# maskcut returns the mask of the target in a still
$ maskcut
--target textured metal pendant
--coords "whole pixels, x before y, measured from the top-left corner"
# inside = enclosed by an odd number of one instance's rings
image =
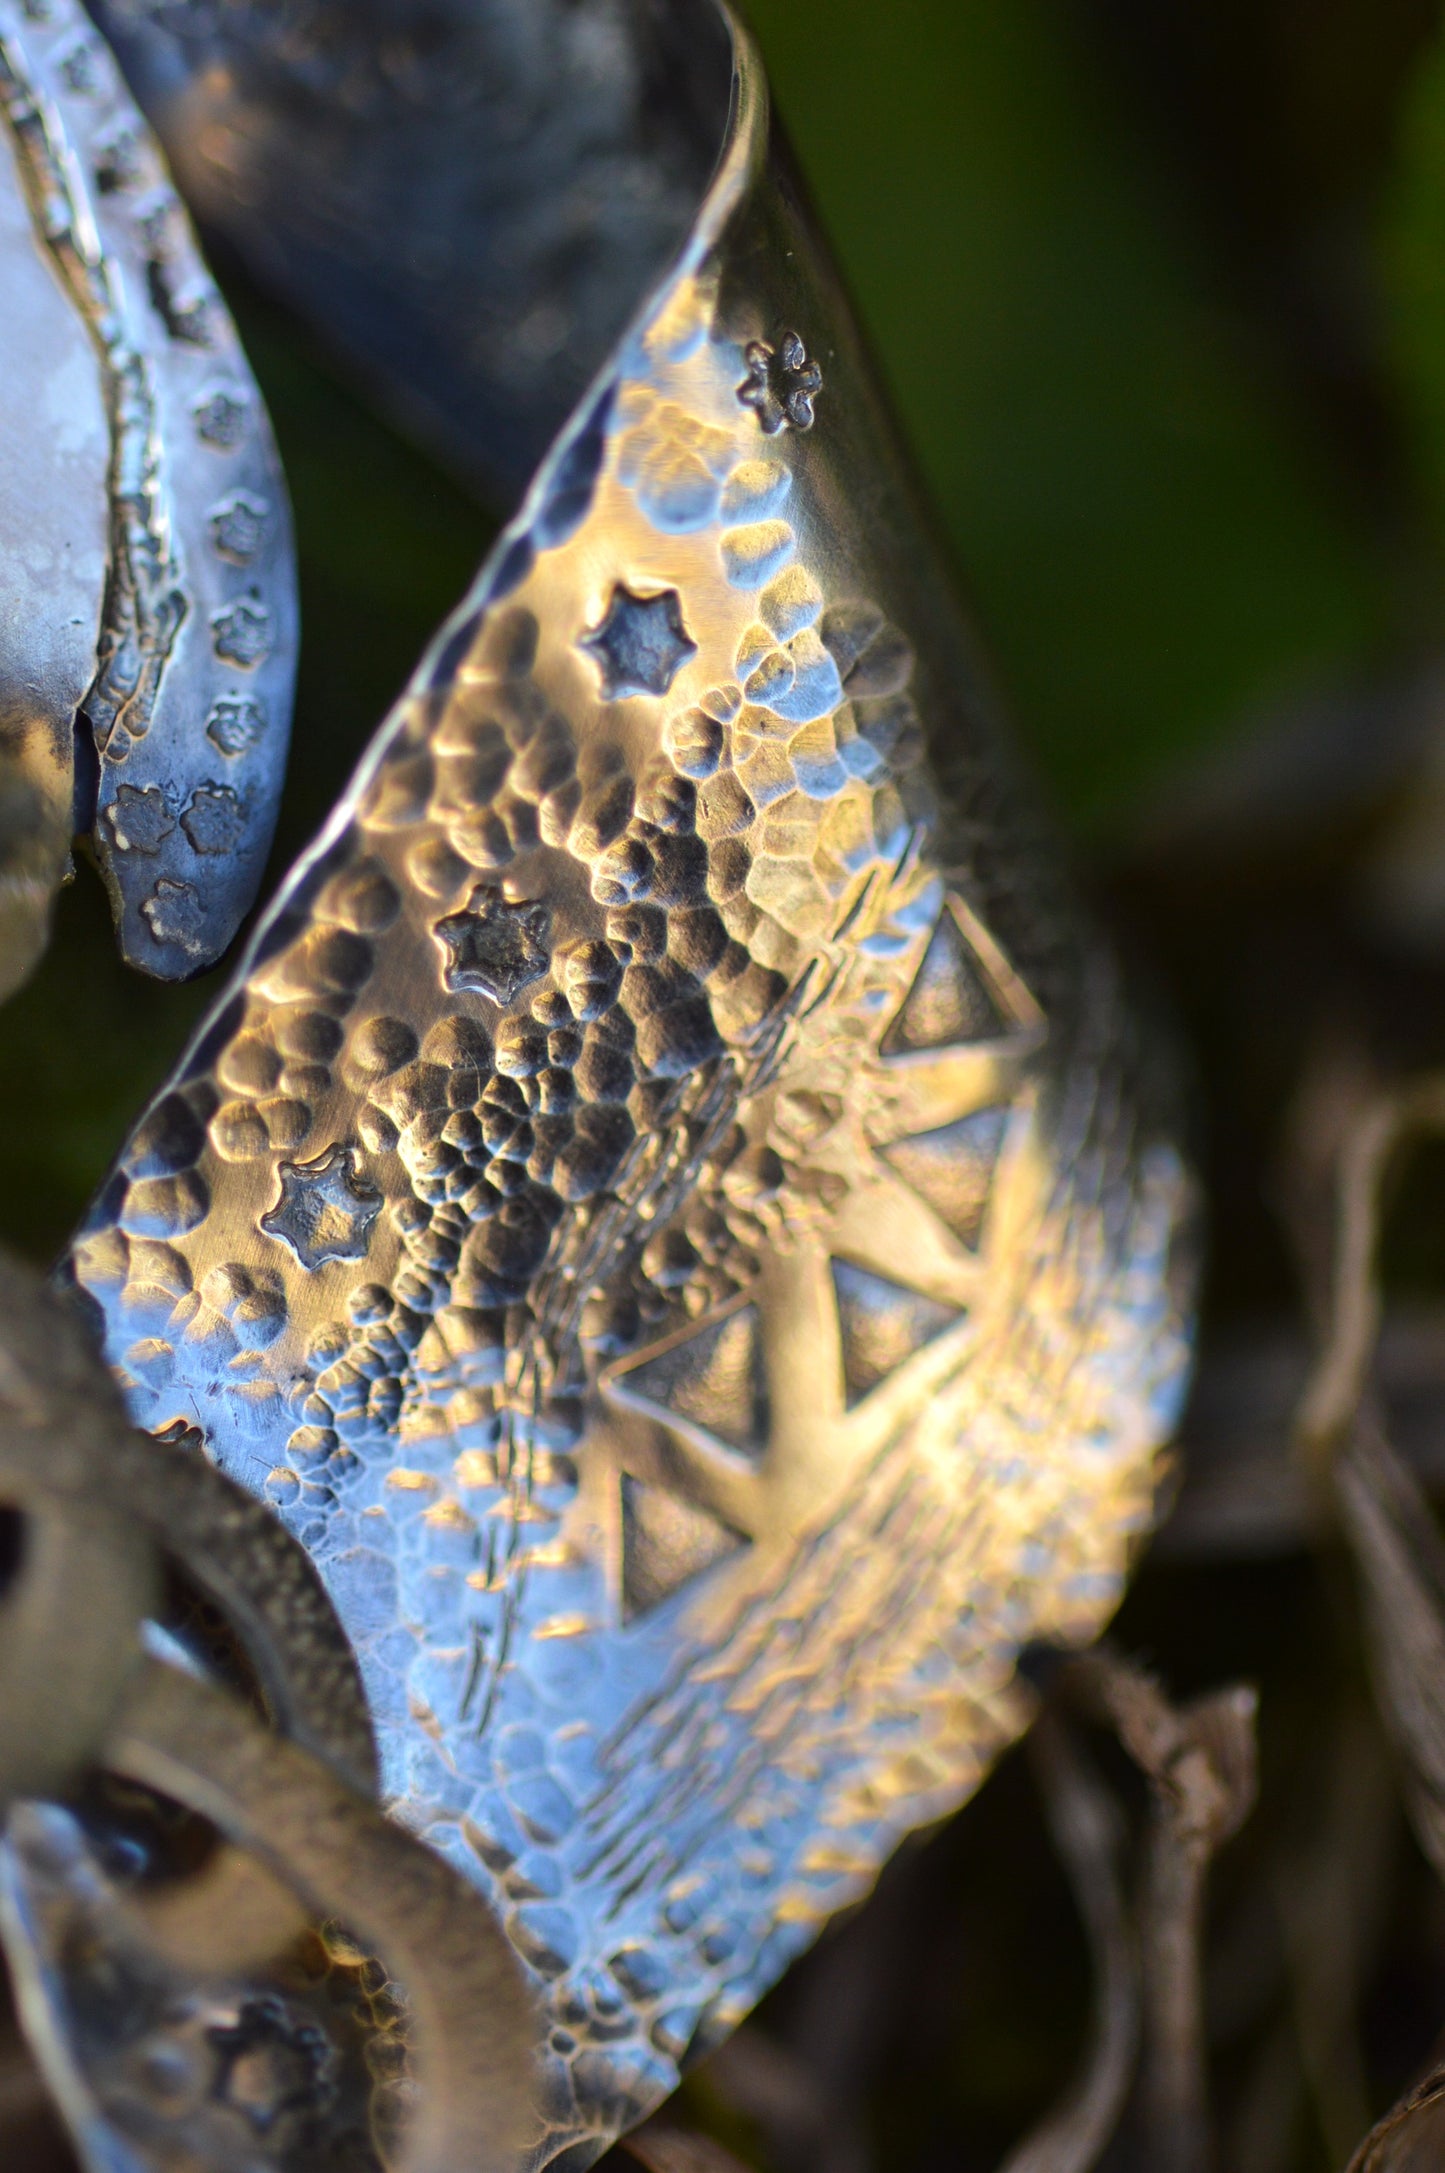
[[[392,1809],[485,1890],[537,1985],[550,2031],[534,2161],[581,2165],[675,2084],[682,2062],[727,2030],[908,1831],[959,1804],[1030,1715],[1019,1652],[1091,1639],[1119,1596],[1181,1390],[1187,1329],[1169,1259],[1187,1201],[1168,1108],[1139,1059],[1116,978],[1017,798],[948,584],[931,551],[843,303],[775,147],[757,58],[734,27],[735,92],[720,163],[687,232],[557,441],[510,526],[258,934],[233,986],[124,1154],[71,1257],[133,1411],[146,1426],[198,1428],[214,1461],[271,1502],[317,1563],[360,1657]],[[261,68],[283,66],[264,11],[235,11]],[[216,95],[244,106],[244,53]],[[291,2162],[252,2136],[247,2166]]]
[[[54,893],[68,873],[72,834],[89,832],[127,961],[154,975],[183,978],[216,961],[254,899],[271,839],[289,731],[297,629],[287,503],[266,420],[227,314],[200,261],[185,213],[105,45],[74,0],[4,0],[0,7],[0,549],[0,995],[22,980],[45,942]]]

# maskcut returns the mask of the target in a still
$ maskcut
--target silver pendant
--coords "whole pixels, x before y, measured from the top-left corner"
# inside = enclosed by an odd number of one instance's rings
[[[197,1431],[218,1467],[269,1502],[314,1560],[359,1657],[391,1811],[487,1896],[533,1983],[548,2033],[531,2163],[581,2167],[676,2084],[682,2063],[727,2031],[908,1832],[953,1810],[1030,1718],[1021,1652],[1088,1642],[1114,1607],[1152,1507],[1187,1360],[1187,1201],[1170,1102],[1129,1023],[1117,980],[1016,786],[946,577],[935,559],[840,293],[770,134],[765,83],[747,37],[726,17],[734,61],[709,90],[723,140],[715,175],[607,350],[496,548],[253,939],[232,986],[125,1151],[69,1262],[138,1422]],[[304,33],[260,8],[140,11],[124,47],[194,188],[283,286],[335,240],[337,291],[356,300],[380,274],[343,216],[392,168],[362,19],[303,9]],[[258,219],[243,157],[345,81],[318,220],[296,192]],[[463,53],[590,20],[604,8],[443,14]],[[464,73],[402,40],[388,62],[401,131]],[[459,440],[478,427],[457,367],[427,384]],[[704,89],[717,15],[683,9]],[[448,248],[463,308],[462,214],[417,245]],[[415,282],[403,284],[396,329],[425,321]],[[494,389],[502,364],[485,354],[468,382]],[[252,2135],[247,2165],[290,2163]],[[355,341],[375,367],[388,327]]]

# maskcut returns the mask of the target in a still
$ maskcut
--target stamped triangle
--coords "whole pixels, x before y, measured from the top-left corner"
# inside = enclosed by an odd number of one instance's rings
[[[1008,1109],[997,1105],[972,1113],[950,1124],[887,1144],[878,1149],[895,1172],[969,1250],[976,1251],[981,1243],[988,1206],[1008,1120]]]
[[[971,1043],[997,1040],[1010,1033],[1013,1024],[993,992],[978,957],[961,928],[951,905],[945,905],[931,936],[910,991],[886,1031],[879,1052],[887,1059]]]
[[[749,1543],[701,1506],[665,1489],[624,1474],[621,1487],[621,1594],[623,1621],[634,1622]]]
[[[752,1462],[760,1461],[768,1439],[768,1404],[756,1306],[747,1303],[685,1335],[671,1339],[662,1349],[615,1370],[610,1382],[613,1393],[671,1420],[691,1422]]]
[[[851,1409],[917,1351],[959,1320],[959,1311],[848,1261],[834,1258],[830,1263],[840,1322],[846,1408]]]

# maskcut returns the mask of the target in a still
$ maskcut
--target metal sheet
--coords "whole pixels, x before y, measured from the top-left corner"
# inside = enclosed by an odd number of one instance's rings
[[[757,58],[737,31],[737,87],[721,161],[676,259],[650,289],[491,556],[262,927],[232,988],[122,1158],[71,1258],[137,1417],[199,1426],[216,1461],[271,1502],[315,1558],[360,1656],[393,1809],[488,1893],[550,2017],[550,2065],[534,2160],[580,2166],[675,2084],[683,2060],[727,2030],[908,1831],[959,1804],[1030,1715],[1020,1651],[1090,1639],[1119,1597],[1180,1395],[1187,1343],[1187,1189],[1168,1094],[1143,1060],[1117,982],[1021,792],[842,300],[774,142]],[[269,9],[233,7],[227,34],[299,66]]]

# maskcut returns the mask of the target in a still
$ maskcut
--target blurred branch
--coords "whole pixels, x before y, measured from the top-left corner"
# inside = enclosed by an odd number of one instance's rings
[[[1364,1416],[1336,1468],[1336,1488],[1343,1519],[1362,1582],[1372,1664],[1379,1702],[1405,1766],[1407,1803],[1421,1846],[1445,1881],[1445,1545],[1424,1496],[1371,1417]]]
[[[1012,2152],[999,2173],[1089,2173],[1118,2125],[1130,2087],[1138,2047],[1140,1994],[1137,1950],[1119,1873],[1125,1833],[1118,1809],[1063,1717],[1046,1709],[1030,1736],[1030,1749],[1052,1836],[1069,1878],[1089,1944],[1094,1977],[1092,2040],[1078,2079],[1061,2104]]]
[[[1297,1421],[1297,1437],[1311,1462],[1321,1463],[1349,1436],[1364,1398],[1380,1330],[1383,1308],[1378,1276],[1382,1189],[1389,1166],[1402,1149],[1423,1134],[1445,1132],[1445,1076],[1431,1074],[1368,1102],[1345,1132],[1334,1172],[1335,1228],[1332,1255],[1327,1264],[1324,1343],[1319,1362],[1306,1389]],[[1316,1264],[1306,1260],[1307,1281]]]
[[[1256,1794],[1255,1693],[1242,1685],[1175,1707],[1145,1671],[1102,1647],[1078,1660],[1069,1673],[1079,1692],[1109,1721],[1150,1784],[1151,1809],[1146,1841],[1144,1887],[1139,1907],[1145,2024],[1143,2096],[1144,2121],[1152,2173],[1205,2173],[1210,2157],[1200,1958],[1205,1880],[1212,1856],[1246,1819]]]
[[[1292,2016],[1300,2063],[1333,2164],[1344,2163],[1370,2118],[1370,2107],[1359,2028],[1361,1989],[1377,1960],[1396,1833],[1395,1790],[1379,1732],[1367,1710],[1347,1702],[1330,1745],[1317,1830],[1300,1842],[1291,1833],[1275,1881],[1290,1987]]]
[[[1407,1800],[1423,1848],[1445,1881],[1445,1545],[1419,1483],[1387,1440],[1372,1382],[1383,1307],[1379,1281],[1382,1196],[1386,1172],[1400,1152],[1424,1135],[1445,1131],[1445,1075],[1429,1074],[1370,1101],[1343,1135],[1334,1170],[1334,1242],[1326,1276],[1325,1333],[1319,1361],[1301,1402],[1296,1435],[1309,1461],[1329,1470],[1341,1521],[1361,1578],[1371,1659],[1379,1702],[1405,1767]]]
[[[1445,1544],[1419,1482],[1387,1438],[1376,1379],[1383,1306],[1379,1268],[1385,1179],[1398,1157],[1421,1137],[1445,1130],[1445,1075],[1429,1072],[1395,1089],[1363,1097],[1351,1123],[1330,1123],[1336,1135],[1334,1154],[1312,1155],[1308,1126],[1297,1133],[1293,1169],[1303,1273],[1307,1290],[1318,1293],[1322,1331],[1320,1357],[1301,1400],[1296,1432],[1301,1451],[1318,1478],[1331,1481],[1333,1501],[1358,1574],[1375,1696],[1400,1760],[1406,1804],[1423,1851],[1445,1881]],[[1355,2173],[1420,2173],[1440,2163],[1445,2143],[1445,2071],[1438,2069],[1385,2116],[1351,2161]],[[1324,1219],[1311,1210],[1311,1186],[1328,1191],[1333,1213]]]
[[[1301,1327],[1284,1324],[1241,1334],[1203,1350],[1179,1448],[1180,1480],[1177,1501],[1152,1546],[1157,1558],[1225,1561],[1287,1553],[1308,1546],[1321,1523],[1321,1501],[1298,1455],[1293,1426],[1313,1368],[1310,1347]],[[1396,1305],[1383,1312],[1372,1378],[1395,1450],[1428,1493],[1445,1492],[1445,1306]]]

